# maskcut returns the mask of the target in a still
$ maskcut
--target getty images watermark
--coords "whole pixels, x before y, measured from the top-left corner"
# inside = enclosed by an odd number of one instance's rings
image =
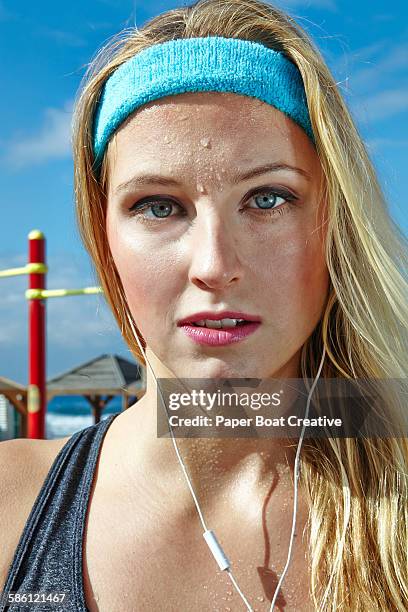
[[[308,396],[313,384],[313,379],[294,378],[286,379],[225,378],[221,379],[173,378],[159,378],[157,393],[157,437],[170,437],[170,428],[175,437],[265,437],[298,438],[305,427],[304,438],[337,437],[408,437],[408,379],[352,379],[330,378],[319,379],[312,392],[307,417],[306,412]]]

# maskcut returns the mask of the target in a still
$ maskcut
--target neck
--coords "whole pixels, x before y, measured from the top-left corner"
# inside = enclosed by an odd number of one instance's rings
[[[212,507],[221,494],[236,495],[244,505],[256,496],[260,499],[265,496],[271,484],[271,476],[292,488],[294,461],[298,440],[272,437],[268,438],[253,438],[176,438],[176,442],[194,490],[200,501],[200,507]],[[179,502],[192,507],[193,502],[170,436],[157,437],[157,424],[159,415],[161,422],[166,421],[164,408],[158,400],[158,389],[156,380],[147,364],[146,368],[147,376],[146,393],[129,411],[133,411],[138,440],[148,461],[152,474],[158,474],[162,483],[167,483],[171,489],[177,481],[183,481],[181,489],[185,491],[185,497]],[[157,378],[175,378],[174,373],[167,369],[147,346],[147,357]],[[271,378],[299,378],[298,362],[294,360],[277,372],[272,374]]]

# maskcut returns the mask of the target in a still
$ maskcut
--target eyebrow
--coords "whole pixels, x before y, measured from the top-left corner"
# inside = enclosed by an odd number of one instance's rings
[[[275,162],[256,167],[244,172],[232,172],[230,183],[235,185],[239,183],[269,172],[273,172],[283,170],[288,170],[299,174],[311,182],[311,175],[304,170],[300,168],[279,162]],[[179,187],[183,184],[172,178],[154,174],[145,174],[143,175],[135,176],[128,180],[120,184],[115,188],[114,193],[118,194],[133,187],[142,186],[152,184],[164,186],[170,186]]]

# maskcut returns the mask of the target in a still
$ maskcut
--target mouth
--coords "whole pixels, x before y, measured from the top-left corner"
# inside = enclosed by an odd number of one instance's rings
[[[250,321],[242,319],[225,318],[221,320],[207,320],[203,319],[194,322],[186,323],[186,325],[191,325],[197,327],[211,329],[233,329],[239,326],[244,326],[250,323]]]
[[[237,311],[225,310],[220,312],[202,311],[181,319],[177,324],[178,326],[193,325],[200,327],[205,327],[214,329],[227,328],[233,328],[237,326],[241,326],[255,322],[260,323],[261,319],[259,316]]]

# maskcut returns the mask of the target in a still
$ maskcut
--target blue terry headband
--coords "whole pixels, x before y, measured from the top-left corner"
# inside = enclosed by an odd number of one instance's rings
[[[302,78],[298,68],[281,53],[256,42],[241,39],[211,36],[199,38],[175,39],[146,48],[118,67],[106,81],[95,114],[93,129],[94,155],[94,170],[98,171],[108,142],[113,133],[135,109],[155,99],[186,92],[203,91],[231,92],[257,98],[277,108],[302,127],[315,145]]]

